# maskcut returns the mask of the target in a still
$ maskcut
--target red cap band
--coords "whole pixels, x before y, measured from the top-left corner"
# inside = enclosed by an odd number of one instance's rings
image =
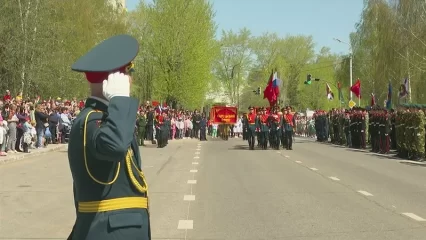
[[[128,64],[116,70],[110,71],[112,72],[85,72],[86,79],[91,83],[101,83],[105,80],[108,80],[109,73],[110,74],[114,72],[126,73],[126,68],[128,65]]]

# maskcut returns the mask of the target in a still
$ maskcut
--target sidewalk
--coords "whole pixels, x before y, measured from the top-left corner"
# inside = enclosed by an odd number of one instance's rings
[[[31,148],[30,153],[20,153],[22,152],[14,153],[10,153],[9,152],[7,156],[0,156],[0,165],[7,163],[16,161],[31,157],[37,156],[43,154],[54,151],[57,151],[63,149],[67,149],[68,144],[51,144],[46,147],[47,148],[37,149],[32,149]]]

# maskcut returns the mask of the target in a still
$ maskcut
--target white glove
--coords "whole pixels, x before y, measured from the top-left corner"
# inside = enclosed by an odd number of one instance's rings
[[[128,76],[122,73],[117,72],[112,74],[108,75],[108,80],[104,80],[103,83],[103,94],[106,99],[109,100],[116,96],[120,96],[129,97],[130,95],[130,81]]]

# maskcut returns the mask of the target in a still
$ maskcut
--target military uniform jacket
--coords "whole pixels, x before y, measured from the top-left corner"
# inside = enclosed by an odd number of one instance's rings
[[[147,125],[147,119],[145,115],[140,115],[138,118],[137,122],[137,126],[139,130],[140,131],[144,131]]]
[[[150,239],[150,227],[147,198],[147,188],[145,179],[141,170],[141,161],[139,149],[134,133],[138,104],[138,100],[127,97],[115,97],[110,100],[109,105],[97,99],[89,98],[86,102],[85,107],[77,117],[71,130],[68,151],[69,163],[72,174],[74,186],[74,196],[77,219],[71,235],[69,239],[78,240],[91,240],[134,239],[136,235],[141,239]],[[109,206],[97,204],[100,202],[115,202]],[[95,209],[91,209],[92,205],[96,205]],[[104,210],[114,208],[113,210]]]

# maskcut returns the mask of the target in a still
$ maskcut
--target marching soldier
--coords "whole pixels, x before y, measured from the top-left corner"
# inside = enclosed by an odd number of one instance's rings
[[[280,124],[281,130],[281,141],[283,148],[287,148],[287,140],[285,130],[285,118],[286,108],[282,108],[281,110],[282,114],[281,119],[281,126]]]
[[[289,107],[288,106],[284,114],[284,118],[285,124],[284,122],[285,127],[286,141],[287,141],[286,145],[286,149],[288,150],[292,150],[293,138],[293,130],[295,125],[295,121],[294,116],[291,112],[291,108]]]
[[[102,42],[73,64],[72,70],[85,73],[86,78],[90,84],[91,95],[87,100],[84,108],[74,121],[74,126],[71,131],[68,151],[69,163],[73,179],[74,189],[74,197],[77,217],[73,230],[68,239],[75,240],[151,239],[148,207],[147,184],[141,168],[141,161],[139,147],[134,133],[138,108],[138,101],[130,96],[132,62],[138,52],[138,44],[136,39],[127,35],[118,35]]]
[[[278,132],[280,129],[280,125],[279,127],[280,122],[279,115],[278,117],[278,112],[276,107],[275,106],[272,110],[271,108],[271,115],[270,115],[268,120],[270,128],[270,144],[273,149],[279,149],[279,143]]]
[[[255,141],[256,131],[256,119],[257,117],[255,113],[254,114],[254,109],[253,107],[249,107],[249,112],[247,115],[247,136],[249,144],[249,148],[250,150],[254,150]]]
[[[261,130],[260,128],[262,139],[262,149],[265,150],[268,148],[269,136],[269,132],[268,119],[269,115],[267,113],[265,108],[262,108],[262,113],[260,118],[261,122]]]

